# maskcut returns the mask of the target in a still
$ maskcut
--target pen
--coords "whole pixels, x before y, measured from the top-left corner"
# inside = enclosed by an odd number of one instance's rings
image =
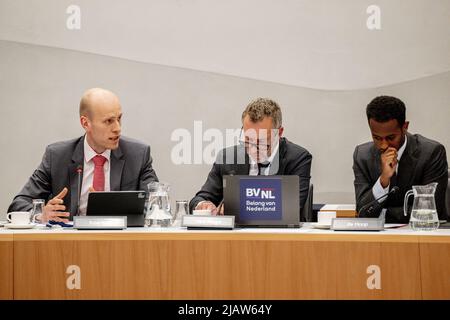
[[[220,212],[222,205],[223,207],[224,199],[222,199],[217,208],[217,215],[221,215],[221,212]]]

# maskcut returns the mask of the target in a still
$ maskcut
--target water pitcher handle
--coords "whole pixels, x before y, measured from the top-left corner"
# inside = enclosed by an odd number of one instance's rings
[[[404,216],[407,216],[408,206],[408,200],[409,196],[413,195],[413,190],[410,190],[406,192],[404,200]]]

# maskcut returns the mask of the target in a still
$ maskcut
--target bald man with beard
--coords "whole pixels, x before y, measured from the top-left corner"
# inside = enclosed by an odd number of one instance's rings
[[[80,102],[80,123],[86,133],[82,136],[68,141],[59,142],[49,145],[46,149],[41,163],[8,208],[8,212],[15,211],[31,211],[33,199],[45,199],[46,201],[43,214],[37,219],[44,223],[50,220],[63,222],[67,222],[72,219],[74,215],[86,215],[88,193],[92,191],[147,190],[148,183],[159,180],[152,166],[152,159],[149,146],[134,140],[121,136],[121,125],[122,111],[120,102],[117,96],[110,91],[99,88],[92,88],[85,92]],[[80,201],[78,201],[78,181],[81,175],[81,184]]]

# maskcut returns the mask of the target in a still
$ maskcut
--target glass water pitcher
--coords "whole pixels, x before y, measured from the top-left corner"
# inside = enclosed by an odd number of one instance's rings
[[[431,231],[435,230],[439,227],[439,223],[435,201],[435,193],[438,183],[429,183],[431,184],[420,186],[414,186],[405,194],[404,205],[404,215],[407,216],[408,210],[408,200],[409,196],[414,195],[414,200],[409,223],[411,228],[416,231]]]
[[[149,196],[146,215],[145,220],[145,225],[148,227],[167,227],[171,225],[172,219],[171,208],[169,194],[170,187],[169,184],[162,182],[152,182],[148,184]]]

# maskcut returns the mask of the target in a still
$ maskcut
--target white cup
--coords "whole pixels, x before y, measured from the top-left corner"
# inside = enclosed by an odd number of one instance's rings
[[[211,210],[209,209],[205,209],[203,210],[193,210],[193,215],[201,215],[205,216],[207,215],[211,215]]]
[[[334,218],[336,218],[336,212],[334,211],[319,211],[318,214],[318,224],[321,225],[331,225],[333,217]]]
[[[30,224],[31,220],[30,222],[31,213],[26,211],[20,211],[15,212],[11,212],[7,214],[7,219],[11,224],[18,225],[26,225]]]

